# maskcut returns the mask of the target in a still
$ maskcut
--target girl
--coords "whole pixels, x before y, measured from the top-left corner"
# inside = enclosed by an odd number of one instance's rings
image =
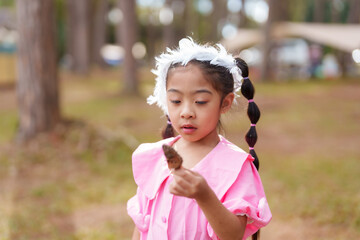
[[[138,187],[136,195],[128,201],[128,213],[136,224],[133,239],[150,239],[154,240],[173,239],[197,240],[212,239],[245,239],[258,231],[258,229],[268,224],[272,216],[266,199],[261,181],[253,162],[256,155],[253,149],[256,139],[255,125],[261,115],[253,99],[254,90],[248,78],[247,64],[239,58],[234,59],[219,43],[216,47],[198,45],[190,38],[180,40],[178,49],[170,50],[156,58],[157,63],[154,72],[157,76],[154,94],[147,99],[149,104],[156,103],[168,117],[168,125],[164,140],[155,143],[141,144],[133,155],[133,174]],[[251,121],[251,127],[246,138],[249,145],[251,156],[218,134],[217,129],[220,122],[220,116],[228,111],[235,100],[240,87],[243,95],[249,100],[248,114]],[[162,148],[163,144],[171,145],[183,158],[182,168],[169,170]],[[175,137],[170,136],[173,128],[179,134]]]

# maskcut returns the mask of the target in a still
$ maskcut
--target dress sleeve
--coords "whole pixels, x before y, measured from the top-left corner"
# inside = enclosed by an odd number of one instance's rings
[[[149,200],[146,196],[146,195],[142,193],[140,189],[138,187],[136,195],[129,199],[127,203],[127,211],[129,215],[133,220],[137,228],[142,232],[147,232],[149,227],[150,221],[150,213],[152,205],[152,200]]]
[[[253,234],[261,228],[267,225],[270,221],[272,217],[266,198],[260,177],[255,167],[250,160],[245,161],[237,178],[221,200],[224,206],[230,211],[236,215],[246,215],[248,219],[243,239],[245,239]],[[207,227],[209,235],[213,239],[218,239],[209,223]]]

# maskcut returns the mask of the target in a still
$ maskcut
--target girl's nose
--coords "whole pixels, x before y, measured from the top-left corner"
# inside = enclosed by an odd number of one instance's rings
[[[195,117],[195,113],[189,104],[184,104],[184,106],[181,112],[181,117],[186,119],[193,118]]]

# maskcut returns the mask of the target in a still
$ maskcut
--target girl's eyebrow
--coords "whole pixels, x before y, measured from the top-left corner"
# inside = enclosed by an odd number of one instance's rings
[[[200,93],[207,93],[212,95],[213,93],[210,91],[206,89],[201,89],[197,90],[194,92],[195,94]]]
[[[212,94],[210,95],[214,94],[210,91],[206,89],[198,89],[200,90],[196,90],[193,92],[194,94],[203,93]],[[181,93],[182,92],[178,90],[173,88],[171,88],[166,91],[169,92]]]
[[[180,93],[180,91],[176,89],[172,88],[171,88],[167,90],[167,92],[171,92]]]

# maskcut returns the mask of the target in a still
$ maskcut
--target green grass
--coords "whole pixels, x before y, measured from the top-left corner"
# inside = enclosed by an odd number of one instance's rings
[[[150,93],[152,75],[142,70],[141,92],[143,97],[125,97],[120,94],[122,82],[115,80],[120,75],[120,71],[96,72],[85,78],[62,73],[62,114],[68,119],[76,120],[73,124],[61,126],[49,135],[42,135],[35,141],[24,147],[15,146],[12,141],[16,134],[17,118],[15,107],[0,109],[0,215],[6,217],[0,219],[0,239],[90,239],[130,239],[133,224],[126,214],[125,203],[136,191],[131,170],[131,154],[134,149],[123,138],[129,133],[140,142],[160,139],[159,130],[166,122],[158,108],[146,105],[145,97]],[[354,239],[360,237],[360,177],[359,149],[360,115],[359,100],[360,82],[319,81],[317,82],[257,83],[255,99],[262,111],[262,115],[257,127],[259,138],[256,148],[261,163],[260,172],[275,221],[285,223],[299,217],[304,224],[311,221],[313,229],[327,227],[332,230],[323,234],[322,239],[341,239],[345,232]],[[244,109],[247,103],[241,100],[239,106],[234,108],[223,120],[226,137],[246,149],[244,136],[250,124]],[[100,218],[104,205],[119,209],[116,219]],[[86,218],[100,219],[95,228],[86,224],[80,227],[76,221],[85,222]],[[73,217],[82,212],[86,213],[83,220],[77,220]]]
[[[14,138],[16,133],[16,129],[18,124],[17,112],[15,110],[5,111],[1,111],[0,109],[0,120],[1,118],[0,125],[1,132],[0,137],[0,143],[4,143],[9,141],[9,140]]]
[[[16,63],[15,65],[16,58],[14,54],[6,54],[0,53],[0,85],[7,84],[13,84],[16,78]]]

